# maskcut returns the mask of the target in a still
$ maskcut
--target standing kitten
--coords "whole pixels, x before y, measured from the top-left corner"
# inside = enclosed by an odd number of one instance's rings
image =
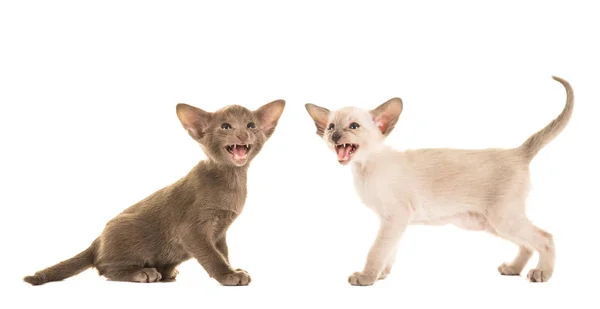
[[[247,272],[232,267],[229,262],[226,240],[226,231],[243,209],[247,192],[246,182],[249,163],[259,152],[274,131],[285,106],[283,99],[266,104],[254,112],[238,105],[232,105],[211,113],[186,104],[178,104],[176,110],[178,118],[191,137],[199,143],[208,158],[200,162],[184,177],[173,184],[161,189],[130,207],[107,223],[103,232],[88,248],[74,257],[24,278],[29,284],[38,285],[71,277],[91,267],[95,267],[100,274],[113,281],[148,282],[173,281],[178,273],[176,266],[193,257],[202,265],[209,275],[223,285],[249,285],[251,278]]]
[[[311,104],[306,104],[306,109],[315,122],[317,133],[337,155],[339,163],[343,165],[351,163],[355,187],[363,203],[376,212],[380,219],[380,230],[369,252],[364,269],[349,276],[349,282],[353,285],[370,285],[389,274],[395,259],[397,245],[408,224],[425,224],[432,225],[453,224],[469,230],[483,230],[511,241],[519,246],[519,253],[512,262],[503,264],[498,269],[502,275],[519,275],[535,250],[539,253],[539,264],[527,274],[531,282],[543,282],[551,279],[555,261],[555,251],[552,235],[532,224],[525,214],[525,202],[529,189],[529,165],[534,156],[566,127],[573,110],[573,90],[567,81],[557,77],[552,77],[566,88],[566,105],[561,114],[544,128],[530,137],[520,147],[509,149],[496,148],[476,150],[456,149],[426,149],[397,151],[384,144],[384,139],[393,129],[403,108],[402,100],[394,98],[370,111],[352,107],[347,107],[333,112]]]

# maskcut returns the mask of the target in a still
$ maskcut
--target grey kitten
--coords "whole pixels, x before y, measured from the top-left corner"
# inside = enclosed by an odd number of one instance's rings
[[[69,259],[24,278],[29,284],[38,285],[71,277],[91,267],[95,267],[100,275],[114,281],[147,282],[173,281],[178,273],[176,266],[193,257],[200,263],[210,276],[223,285],[248,285],[252,279],[246,271],[232,267],[229,262],[226,238],[226,231],[243,209],[247,193],[247,172],[250,163],[273,133],[285,106],[285,100],[276,100],[252,111],[238,105],[231,105],[212,113],[186,104],[178,104],[176,108],[177,116],[190,136],[199,143],[208,158],[198,163],[187,175],[176,182],[161,189],[125,210],[107,223],[103,232],[86,250]]]

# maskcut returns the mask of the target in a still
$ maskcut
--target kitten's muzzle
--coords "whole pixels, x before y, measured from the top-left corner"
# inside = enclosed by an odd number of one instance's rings
[[[342,136],[339,132],[335,131],[337,132],[334,132],[331,136],[332,141],[337,144],[340,139]]]
[[[240,143],[242,144],[246,144],[250,136],[248,133],[248,132],[243,131],[245,132],[242,132],[236,133],[236,136]]]
[[[360,146],[356,144],[347,143],[343,144],[336,144],[334,147],[336,152],[338,156],[338,162],[344,165],[348,163],[359,147]]]
[[[231,144],[233,145],[229,145],[225,146],[226,151],[230,154],[231,154],[234,161],[245,161],[247,158],[248,154],[252,148],[252,144]]]

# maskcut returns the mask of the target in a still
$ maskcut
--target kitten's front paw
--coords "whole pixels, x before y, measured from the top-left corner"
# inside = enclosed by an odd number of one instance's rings
[[[218,281],[225,286],[244,286],[248,285],[251,281],[251,277],[250,276],[247,272],[243,271],[237,271],[236,269],[236,271],[230,274],[225,275],[222,279]]]
[[[378,278],[378,276],[361,272],[356,272],[350,276],[348,280],[351,285],[356,286],[368,286],[373,284]]]
[[[530,282],[546,282],[550,279],[552,275],[552,271],[546,271],[539,269],[536,268],[529,271],[527,277]]]
[[[248,274],[248,272],[240,268],[238,268],[234,271],[239,272],[243,272],[247,274]]]

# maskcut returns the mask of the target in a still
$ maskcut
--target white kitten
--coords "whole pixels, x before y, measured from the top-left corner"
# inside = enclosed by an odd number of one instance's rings
[[[567,81],[557,77],[552,77],[566,88],[566,105],[561,114],[544,128],[530,137],[520,147],[509,149],[487,149],[475,150],[453,149],[426,149],[398,151],[384,144],[384,139],[393,129],[404,106],[399,98],[393,98],[373,110],[366,110],[350,107],[331,112],[325,108],[306,103],[306,109],[315,122],[317,133],[336,154],[340,163],[344,165],[351,163],[355,187],[363,203],[376,212],[380,219],[380,229],[368,255],[364,270],[350,275],[349,282],[353,285],[370,285],[389,274],[395,259],[397,245],[408,224],[444,225],[450,223],[469,230],[483,230],[511,241],[519,246],[519,253],[512,262],[503,264],[497,268],[502,275],[519,275],[535,250],[539,252],[539,263],[526,277],[533,282],[545,282],[551,278],[555,261],[555,250],[552,235],[532,224],[526,216],[525,201],[529,191],[529,164],[534,156],[563,130],[571,117],[573,106],[573,90]]]

